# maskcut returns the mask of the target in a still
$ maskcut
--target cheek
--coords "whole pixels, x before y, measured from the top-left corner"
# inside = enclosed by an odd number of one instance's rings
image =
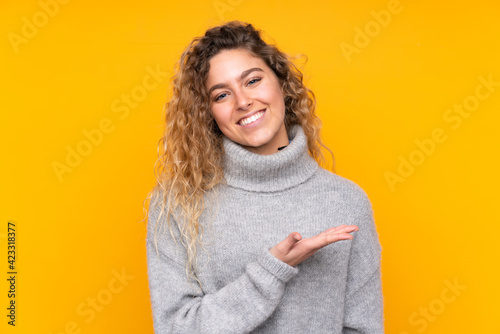
[[[281,90],[278,84],[276,83],[272,83],[274,84],[269,84],[264,86],[261,92],[262,96],[271,102],[272,102],[276,104],[284,104],[284,98]]]
[[[223,108],[225,107],[218,105],[211,107],[211,111],[212,115],[216,122],[219,127],[220,128],[225,127],[230,121],[230,113],[227,112],[227,108]]]

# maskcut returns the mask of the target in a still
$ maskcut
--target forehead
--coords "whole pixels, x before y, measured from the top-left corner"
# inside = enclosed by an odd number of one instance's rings
[[[265,71],[272,71],[261,58],[256,57],[248,51],[243,49],[233,49],[231,50],[224,50],[215,55],[209,62],[210,67],[207,79],[207,86],[214,84],[235,80],[240,76],[242,72],[254,67],[258,67]]]

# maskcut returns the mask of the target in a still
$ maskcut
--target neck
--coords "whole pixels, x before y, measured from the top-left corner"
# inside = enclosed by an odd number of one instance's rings
[[[289,145],[289,140],[285,125],[284,126],[284,122],[272,140],[262,146],[256,147],[242,146],[246,149],[256,154],[265,155],[270,155],[278,152],[280,148]]]
[[[307,145],[307,139],[301,127],[295,125],[290,132],[291,141],[285,149],[278,151],[277,147],[274,153],[267,155],[263,155],[257,154],[248,150],[224,137],[224,147],[225,151],[224,162],[224,176],[229,186],[243,189],[249,191],[270,192],[283,190],[297,185],[303,182],[312,176],[319,166],[314,159],[309,155]]]

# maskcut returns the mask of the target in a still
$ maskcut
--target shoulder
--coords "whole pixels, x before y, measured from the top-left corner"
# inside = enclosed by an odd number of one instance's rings
[[[347,205],[358,209],[362,209],[371,211],[371,203],[367,194],[363,188],[353,181],[337,174],[331,172],[320,167],[315,174],[313,182],[317,183],[316,187],[330,191],[335,192],[338,198],[341,198]]]

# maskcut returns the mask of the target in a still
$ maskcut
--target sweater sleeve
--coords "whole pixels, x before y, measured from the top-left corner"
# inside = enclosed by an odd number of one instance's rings
[[[358,220],[354,222],[361,229],[354,236],[349,260],[347,282],[343,334],[384,334],[383,301],[381,278],[381,248],[378,236],[374,222],[371,204],[363,190],[361,197],[357,199],[357,203],[356,207]]]
[[[179,242],[177,248],[167,232],[157,236],[158,254],[154,244],[154,226],[160,210],[150,206],[148,219],[147,246],[148,279],[152,306],[155,334],[174,333],[247,333],[253,330],[271,315],[281,300],[286,282],[298,273],[298,269],[290,266],[274,257],[267,249],[263,249],[261,255],[252,262],[246,265],[246,269],[242,275],[216,292],[209,294],[204,293],[196,284],[188,282],[185,266],[186,254]]]

